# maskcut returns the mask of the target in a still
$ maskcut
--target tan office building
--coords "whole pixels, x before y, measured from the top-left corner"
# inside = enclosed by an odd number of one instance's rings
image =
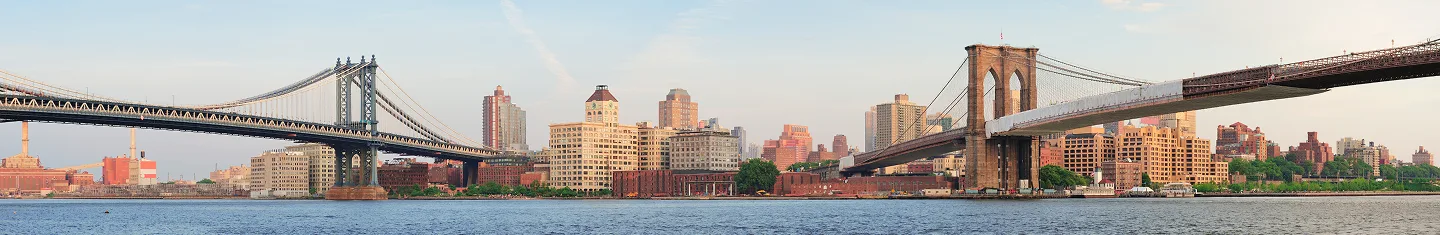
[[[676,129],[698,129],[698,103],[691,101],[691,97],[686,90],[678,88],[670,90],[666,96],[666,100],[659,102],[659,127],[668,127]]]
[[[322,195],[326,193],[330,187],[334,186],[336,177],[335,166],[335,150],[328,145],[316,143],[305,143],[307,144],[294,145],[285,147],[285,152],[298,152],[309,159],[309,163],[308,176],[309,180],[308,187],[313,190],[318,194]],[[352,161],[352,169],[359,169],[360,161],[356,159]]]
[[[1205,182],[1223,182],[1229,179],[1228,162],[1213,160],[1211,152],[1211,140],[1201,139],[1192,134],[1188,135],[1181,130],[1166,128],[1158,128],[1153,126],[1137,127],[1127,125],[1122,127],[1115,141],[1116,145],[1115,158],[1141,163],[1143,170],[1154,182],[1162,184],[1177,182],[1182,182],[1194,184]]]
[[[684,131],[670,138],[671,147],[670,169],[679,170],[739,171],[739,157],[738,152],[739,144],[738,137],[730,135],[729,131],[722,129],[707,129],[692,131]]]
[[[638,141],[639,170],[661,170],[670,169],[671,161],[671,141],[670,137],[676,134],[678,130],[668,127],[661,127],[653,126],[647,122],[637,123],[639,140]]]
[[[600,85],[585,103],[586,122],[550,124],[549,157],[550,169],[548,183],[554,187],[566,187],[583,191],[593,191],[610,188],[612,171],[638,170],[639,166],[638,147],[638,126],[618,124],[618,102],[605,85]]]
[[[210,173],[210,179],[217,184],[230,186],[236,189],[247,190],[250,188],[251,181],[247,178],[251,173],[251,168],[243,164],[239,166],[231,166],[226,169],[217,170]]]
[[[876,149],[883,149],[894,143],[902,142],[918,138],[926,132],[921,129],[927,126],[923,123],[925,120],[924,107],[913,103],[908,100],[908,95],[904,94],[896,94],[894,102],[882,104],[876,106]]]
[[[309,168],[310,159],[301,152],[275,151],[270,151],[251,158],[251,170],[249,178],[251,191],[268,191],[273,195],[305,195],[309,193]]]
[[[1066,169],[1084,175],[1092,175],[1096,169],[1104,162],[1114,160],[1116,156],[1115,138],[1102,132],[1104,131],[1092,128],[1090,129],[1099,131],[1082,131],[1072,130],[1072,134],[1067,134],[1060,140],[1062,149],[1062,162],[1061,166]]]
[[[925,106],[920,106],[909,101],[907,94],[896,94],[893,102],[875,106],[876,138],[875,139],[876,151],[881,151],[892,144],[915,139],[926,134]],[[882,168],[879,174],[896,174],[908,172],[908,163]]]

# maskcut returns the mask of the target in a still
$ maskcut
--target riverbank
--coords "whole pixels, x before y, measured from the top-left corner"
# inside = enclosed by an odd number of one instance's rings
[[[640,198],[596,197],[494,197],[478,196],[456,197],[419,197],[393,198],[389,200],[789,200],[852,200],[875,199],[975,199],[1018,200],[1072,198],[1067,195],[1061,194],[1036,194],[1030,195],[1008,194],[960,194],[948,196],[859,196],[855,195],[841,196],[741,196],[719,197],[662,197]],[[1352,197],[1375,196],[1440,196],[1440,192],[1408,192],[1386,191],[1366,191],[1362,192],[1301,192],[1279,193],[1207,193],[1194,195],[1196,197]],[[49,199],[170,199],[174,200],[195,199],[265,200],[324,200],[320,198],[291,198],[257,199],[246,197],[186,196],[152,197],[148,196],[130,197],[92,197],[70,196],[56,196]],[[34,198],[3,198],[6,199],[48,199],[36,197]]]
[[[155,197],[147,196],[138,196],[130,197],[132,196],[120,197],[96,197],[74,196],[56,196],[49,199],[234,199],[238,200],[245,199],[252,199],[248,197],[230,197],[208,196],[153,196]]]
[[[1386,191],[1365,191],[1363,192],[1301,192],[1279,193],[1211,193],[1197,194],[1196,197],[1345,197],[1368,196],[1421,196],[1440,195],[1440,192],[1408,192]]]

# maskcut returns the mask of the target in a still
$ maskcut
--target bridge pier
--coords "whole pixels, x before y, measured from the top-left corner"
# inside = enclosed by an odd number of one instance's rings
[[[329,189],[325,196],[327,200],[384,200],[388,198],[388,193],[378,184],[378,146],[372,145],[330,145],[336,152],[336,171],[337,179],[335,185]],[[360,162],[357,180],[351,183],[349,174],[355,166],[351,162],[357,157]]]
[[[1038,188],[1038,162],[1036,154],[1038,145],[1036,137],[1014,136],[985,138],[981,137],[967,138],[967,147],[965,151],[966,165],[966,187],[1007,189],[1028,188]]]
[[[479,161],[471,160],[463,160],[462,169],[462,181],[459,187],[467,187],[476,184],[478,180],[478,173]]]

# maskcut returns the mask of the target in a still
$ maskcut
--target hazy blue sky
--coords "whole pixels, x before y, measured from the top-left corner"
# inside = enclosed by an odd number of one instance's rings
[[[669,88],[686,88],[699,104],[702,117],[719,117],[725,126],[745,126],[753,143],[778,136],[782,123],[809,125],[817,143],[826,143],[835,133],[850,136],[852,146],[862,145],[863,110],[905,92],[918,102],[928,101],[964,57],[964,46],[979,43],[1039,47],[1042,54],[1124,76],[1161,81],[1273,63],[1338,55],[1343,51],[1369,50],[1440,37],[1438,3],[1425,1],[830,1],[517,1],[508,7],[503,1],[0,1],[0,21],[6,35],[0,38],[0,68],[57,85],[115,97],[164,103],[172,96],[181,103],[213,103],[247,97],[294,82],[333,63],[333,57],[376,54],[384,68],[434,114],[470,137],[480,137],[480,100],[497,85],[504,85],[529,115],[529,145],[536,150],[545,145],[548,124],[583,120],[582,103],[595,84],[608,84],[621,102],[621,122],[656,120],[657,105]],[[1203,110],[1199,114],[1200,136],[1214,139],[1213,126],[1239,121],[1262,128],[1275,141],[1288,147],[1303,140],[1306,131],[1320,131],[1322,140],[1332,142],[1346,136],[1371,139],[1391,147],[1397,157],[1406,161],[1418,145],[1440,146],[1440,124],[1435,123],[1440,79],[1426,78],[1342,88],[1315,96]],[[248,163],[248,157],[289,144],[283,141],[142,129],[139,146],[159,162],[161,175],[206,174],[212,167]],[[51,168],[87,163],[126,152],[125,128],[48,124],[32,125],[32,152]],[[18,123],[0,124],[0,144],[0,153],[18,152]]]

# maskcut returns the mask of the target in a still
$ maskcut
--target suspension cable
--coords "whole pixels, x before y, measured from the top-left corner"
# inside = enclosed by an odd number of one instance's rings
[[[1130,82],[1144,84],[1152,84],[1152,82],[1126,78],[1092,70],[1084,67],[1075,65],[1056,59],[1037,53],[1041,58],[1048,59],[1056,62],[1083,70],[1102,75],[1110,77],[1116,79]]]
[[[400,91],[402,95],[404,95],[407,100],[415,104],[415,106],[419,108],[423,119],[427,116],[432,119],[435,119],[435,123],[439,124],[447,131],[451,133],[455,136],[477,146],[481,146],[479,142],[461,134],[443,122],[442,122],[421,105],[417,102],[401,87],[394,80],[383,68],[380,68],[381,73],[390,81],[390,84]]]

